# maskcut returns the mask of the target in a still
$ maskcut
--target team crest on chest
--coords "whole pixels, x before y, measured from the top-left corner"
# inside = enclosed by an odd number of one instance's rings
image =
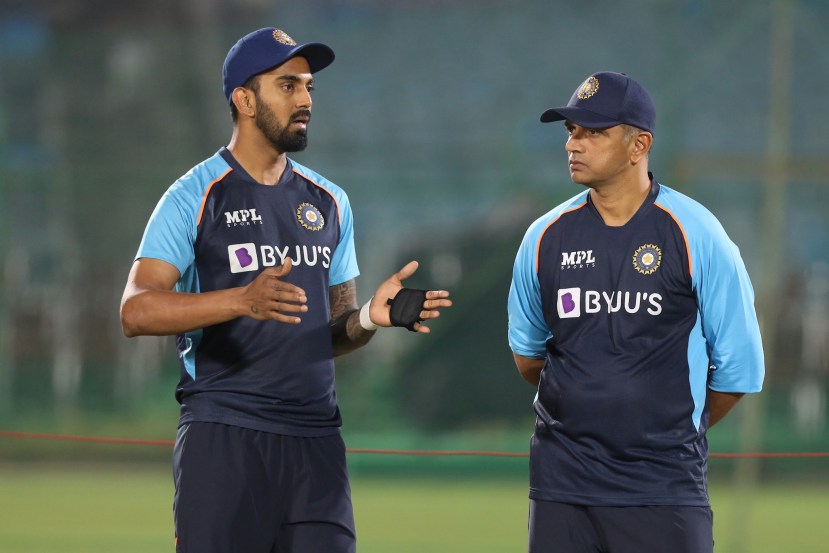
[[[635,252],[632,260],[633,266],[637,272],[646,275],[653,274],[661,266],[662,253],[660,248],[653,244],[646,244],[639,247]]]
[[[318,231],[322,229],[325,223],[323,215],[316,207],[309,203],[305,202],[299,205],[296,211],[297,219],[300,225],[309,230],[314,231]]]

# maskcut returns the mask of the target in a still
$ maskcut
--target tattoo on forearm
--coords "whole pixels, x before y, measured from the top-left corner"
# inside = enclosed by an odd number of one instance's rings
[[[366,344],[374,334],[374,332],[365,330],[359,323],[359,310],[356,295],[356,285],[353,279],[344,283],[330,287],[329,292],[331,319],[332,340],[334,355],[339,356],[354,350]]]
[[[349,281],[330,287],[329,291],[331,318],[332,321],[336,320],[342,316],[347,311],[358,309],[356,293],[356,284],[353,279]]]

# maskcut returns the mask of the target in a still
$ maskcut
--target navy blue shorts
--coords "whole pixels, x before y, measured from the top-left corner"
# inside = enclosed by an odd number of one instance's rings
[[[312,438],[281,435],[221,424],[195,422],[179,427],[174,453],[174,470],[175,488],[174,511],[177,553],[353,553],[356,549],[355,530],[343,439],[339,434]]]
[[[529,553],[713,553],[713,515],[710,507],[680,506],[602,507],[573,505],[553,502],[531,500],[529,519]]]

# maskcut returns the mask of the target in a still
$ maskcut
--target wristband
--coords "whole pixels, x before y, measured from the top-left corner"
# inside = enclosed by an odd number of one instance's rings
[[[371,321],[369,313],[370,309],[371,299],[364,304],[360,310],[359,316],[360,324],[362,328],[368,331],[373,331],[379,328],[379,326]]]

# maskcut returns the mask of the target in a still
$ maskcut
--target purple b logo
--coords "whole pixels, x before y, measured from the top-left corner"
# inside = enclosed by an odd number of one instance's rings
[[[235,250],[235,254],[239,263],[242,268],[248,267],[253,261],[253,259],[245,248],[240,248]]]
[[[581,288],[566,288],[564,289],[559,289],[557,296],[557,313],[560,318],[575,318],[580,317],[581,313],[580,305],[581,297]]]
[[[256,245],[252,243],[245,243],[241,244],[230,244],[227,248],[229,263],[231,272],[235,273],[255,271],[259,269],[259,263],[257,259]]]
[[[570,313],[575,309],[576,305],[572,297],[572,293],[566,292],[561,297],[561,305],[565,313]]]

